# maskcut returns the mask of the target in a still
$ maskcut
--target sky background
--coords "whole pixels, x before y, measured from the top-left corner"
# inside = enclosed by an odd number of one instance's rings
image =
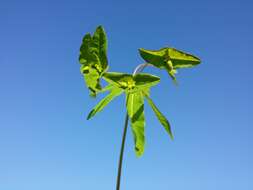
[[[171,46],[199,56],[203,63],[197,67],[178,71],[179,86],[175,87],[165,72],[149,68],[145,71],[161,76],[161,83],[152,89],[151,96],[155,103],[171,122],[175,138],[172,142],[148,105],[145,107],[146,125],[146,149],[142,158],[135,157],[132,134],[128,130],[122,180],[122,190],[134,190],[139,189],[156,190],[253,190],[253,141],[252,137],[253,129],[253,77],[252,73],[253,45],[253,1],[214,0],[170,1],[112,1],[60,0],[28,1],[0,0],[0,185],[0,190],[110,190],[115,189],[118,159],[125,112],[124,97],[118,97],[92,120],[86,122],[86,116],[92,108],[103,96],[94,99],[90,98],[79,70],[78,55],[82,38],[85,33],[94,31],[97,25],[104,25],[108,38],[108,54],[110,71],[132,72],[135,66],[143,62],[138,53],[137,48],[158,49],[165,46]]]

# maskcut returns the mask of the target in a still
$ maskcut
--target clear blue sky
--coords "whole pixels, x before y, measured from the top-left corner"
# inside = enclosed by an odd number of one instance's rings
[[[132,72],[135,66],[142,62],[137,50],[139,48],[157,49],[164,46],[172,46],[199,56],[202,60],[202,65],[193,69],[181,70],[178,75],[179,87],[175,87],[165,73],[152,69],[145,70],[162,77],[161,83],[153,89],[152,97],[160,109],[171,121],[176,141],[172,142],[159,124],[150,108],[146,105],[146,150],[143,158],[137,159],[134,154],[132,134],[128,132],[122,182],[122,190],[135,190],[139,189],[152,190],[253,190],[253,141],[252,137],[253,129],[253,77],[252,73],[253,67],[253,24],[253,1],[220,1],[216,0],[168,1],[88,1],[84,0],[74,1],[27,1],[1,0],[0,5],[0,190],[111,190],[115,188],[118,157],[124,118],[124,98],[120,97],[111,103],[105,110],[90,121],[85,120],[87,114],[102,96],[97,100],[90,99],[82,77],[79,72],[78,56],[81,39],[86,32],[93,32],[99,23],[105,27],[109,41],[108,54],[111,71]]]

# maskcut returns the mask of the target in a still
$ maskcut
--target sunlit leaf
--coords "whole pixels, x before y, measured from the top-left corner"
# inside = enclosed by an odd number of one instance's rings
[[[144,107],[144,98],[142,93],[140,92],[135,92],[137,93],[133,93],[127,94],[128,98],[127,99],[127,106],[128,114],[130,118],[131,122],[131,127],[134,139],[135,147],[135,152],[138,157],[139,157],[144,153],[145,141],[145,130],[144,126],[145,126]]]
[[[163,48],[159,50],[147,50],[142,48],[138,50],[141,56],[146,62],[151,64],[158,68],[166,70],[175,83],[176,83],[176,79],[175,74],[177,73],[177,69],[184,68],[188,68],[193,67],[197,65],[201,62],[199,58],[195,56],[176,49],[175,48],[171,48],[167,47],[169,48]]]
[[[149,104],[154,112],[158,119],[165,129],[171,138],[172,140],[173,138],[173,136],[170,124],[169,122],[163,114],[161,113],[152,100],[147,94],[146,96],[145,96]]]
[[[113,88],[110,93],[95,106],[89,114],[87,118],[88,119],[89,119],[94,116],[95,116],[95,114],[99,112],[109,103],[116,97],[120,95],[123,91],[122,89],[118,88]]]
[[[165,64],[164,64],[166,52],[167,52],[167,48],[163,48],[159,50],[148,50],[141,48],[140,47],[139,52],[141,56],[146,62],[151,64],[154,65],[154,66],[162,69],[165,68]]]
[[[92,96],[96,96],[96,95],[101,89],[100,80],[99,80],[104,72],[108,69],[108,64],[106,52],[107,52],[107,42],[106,35],[104,30],[100,25],[96,30],[93,36],[92,37],[89,33],[84,36],[82,44],[80,48],[80,52],[79,61],[82,66],[81,67],[81,72],[84,76],[86,84],[89,89]]]
[[[85,83],[86,83],[90,91],[90,95],[93,97],[95,97],[98,91],[99,92],[102,88],[100,84],[100,78],[99,73],[96,71],[97,70],[91,67],[87,67],[84,76]],[[83,69],[83,71],[85,66],[81,66],[81,71],[82,73],[82,69]]]
[[[109,83],[113,84],[118,87],[124,89],[128,87],[128,84],[133,83],[134,83],[133,78],[131,74],[122,73],[114,72],[106,72],[108,73],[104,73],[103,78]]]
[[[128,92],[134,93],[135,92],[139,91],[148,87],[154,86],[160,82],[160,78],[156,76],[150,74],[146,74],[142,73],[134,75],[122,73],[110,72],[108,72],[103,75],[103,76],[106,81]]]
[[[101,64],[102,70],[102,71],[106,70],[107,66],[108,66],[107,55],[107,41],[106,34],[102,26],[98,26],[93,36],[91,46],[92,47],[91,51],[94,51],[98,56]]]
[[[112,90],[114,87],[114,85],[110,84],[108,84],[108,85],[101,89],[99,92],[100,93]]]
[[[174,48],[170,48],[168,49],[169,53],[169,56],[172,62],[173,66],[173,68],[177,69],[182,68],[188,68],[193,67],[201,63],[201,60],[197,57],[195,56],[184,52],[176,49]]]
[[[134,75],[134,81],[136,81],[136,86],[140,88],[141,89],[142,89],[153,86],[157,85],[160,81],[160,78],[154,75],[144,73],[141,73]]]

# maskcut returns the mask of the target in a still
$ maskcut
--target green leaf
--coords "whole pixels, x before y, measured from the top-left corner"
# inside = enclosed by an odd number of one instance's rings
[[[98,55],[103,71],[107,69],[108,64],[107,55],[107,41],[106,34],[102,26],[98,26],[93,36],[93,37],[91,45],[93,49],[92,50]]]
[[[127,88],[129,82],[130,83],[134,83],[133,78],[134,77],[130,74],[114,72],[108,72],[103,74],[103,77],[107,82],[112,84],[120,88],[125,89]]]
[[[197,57],[193,55],[186,53],[182,51],[178,50],[174,48],[169,48],[169,55],[173,64],[173,68],[177,69],[180,68],[188,68],[193,67],[201,63],[201,60]]]
[[[90,49],[92,41],[92,37],[89,33],[87,34],[83,37],[82,44],[80,48],[80,52],[79,59],[80,64],[88,66],[89,65],[93,65],[98,63],[99,61],[98,57],[95,54],[91,53]]]
[[[152,100],[149,96],[145,95],[146,98],[153,111],[155,112],[155,114],[160,122],[163,126],[169,135],[172,140],[173,140],[174,137],[173,136],[170,124],[164,115],[161,113]]]
[[[96,96],[96,95],[101,89],[100,80],[99,80],[104,72],[108,69],[108,64],[106,52],[107,52],[107,41],[105,32],[101,25],[96,30],[93,36],[92,37],[89,33],[84,36],[82,44],[80,48],[80,52],[79,61],[82,66],[81,67],[81,72],[84,76],[86,84],[89,89],[92,96]]]
[[[136,86],[141,89],[148,88],[152,86],[153,86],[157,85],[160,81],[160,78],[154,75],[144,73],[141,73],[134,75],[134,81],[136,81]]]
[[[168,65],[167,64],[165,68],[165,69],[171,78],[173,80],[174,84],[178,85],[176,78],[175,74],[176,75],[177,74],[177,70],[175,69],[170,69],[173,67],[171,66],[172,67],[168,66],[169,65],[173,65],[172,64],[171,59],[170,61],[169,59],[168,64]]]
[[[114,87],[112,84],[108,84],[108,85],[101,89],[99,92],[100,93],[108,91],[111,91]]]
[[[84,79],[86,84],[90,91],[90,95],[93,97],[97,96],[96,95],[102,88],[100,84],[100,78],[99,74],[94,68],[90,67],[85,68],[85,66],[81,66],[81,72],[87,72],[84,75]],[[86,71],[83,70],[87,69],[86,70]]]
[[[110,93],[95,106],[89,114],[87,118],[87,120],[88,120],[94,116],[95,116],[95,114],[99,112],[110,102],[116,97],[120,95],[123,91],[121,89],[117,88],[113,88]]]
[[[137,157],[141,157],[144,152],[145,144],[145,130],[144,126],[145,126],[144,107],[144,98],[142,93],[140,92],[135,92],[137,93],[133,93],[127,94],[127,108],[128,114],[130,118],[131,122],[131,127],[134,139],[135,147],[135,152]]]
[[[141,56],[146,62],[151,64],[154,65],[154,66],[162,69],[165,68],[164,62],[166,51],[167,53],[167,48],[163,48],[159,50],[148,50],[141,48],[140,47],[139,52]]]
[[[132,93],[137,92],[141,90],[155,85],[159,83],[160,82],[160,78],[156,76],[142,73],[134,75],[134,76],[129,74],[112,72],[108,72],[103,75],[103,76],[106,81],[130,93]]]
[[[158,68],[167,70],[166,71],[176,84],[176,79],[175,75],[178,71],[176,69],[193,67],[197,65],[201,62],[199,58],[195,56],[173,48],[166,47],[159,50],[146,50],[142,48],[138,50],[141,56],[146,62],[151,64]]]

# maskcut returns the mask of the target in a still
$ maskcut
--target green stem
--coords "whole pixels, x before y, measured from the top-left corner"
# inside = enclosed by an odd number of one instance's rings
[[[118,168],[117,183],[116,190],[120,190],[120,183],[121,177],[122,165],[124,150],[125,142],[127,131],[128,122],[129,118],[127,113],[126,112],[125,122],[123,134],[122,139],[122,141],[120,155],[119,161]]]
[[[120,190],[120,186],[122,166],[124,151],[126,136],[127,132],[128,122],[129,118],[128,113],[126,113],[125,120],[124,128],[122,138],[121,148],[120,152],[120,156],[118,166],[118,172],[117,179],[116,190]],[[150,66],[150,64],[144,63],[145,64],[141,64],[136,67],[133,73],[134,76],[137,73],[142,72],[142,71],[146,66]]]

